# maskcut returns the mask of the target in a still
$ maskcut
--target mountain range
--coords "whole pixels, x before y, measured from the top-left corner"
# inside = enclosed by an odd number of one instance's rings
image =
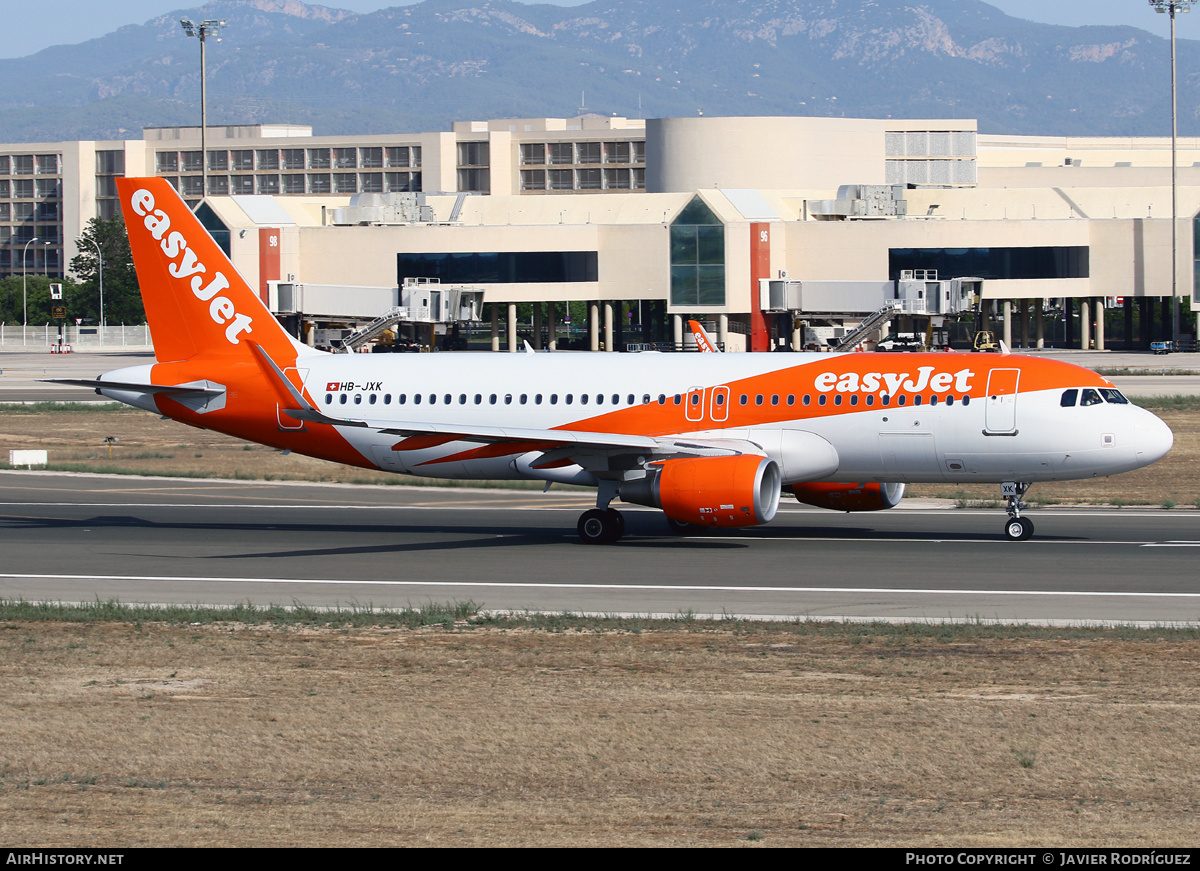
[[[574,7],[523,4],[505,0],[434,0],[362,14],[291,0],[214,0],[201,8],[184,9],[75,45],[51,47],[24,58],[0,60],[0,139],[11,141],[137,138],[143,126],[197,125],[199,118],[199,43],[183,34],[178,19],[227,19],[218,41],[206,42],[209,124],[310,123],[318,136],[447,129],[451,121],[508,117],[565,117],[584,111],[639,117],[711,115],[792,115],[919,118],[977,118],[981,132],[1062,135],[1170,135],[1169,42],[1132,26],[1050,26],[1014,18],[979,0],[601,0]],[[1200,135],[1200,41],[1178,40],[1180,134]]]

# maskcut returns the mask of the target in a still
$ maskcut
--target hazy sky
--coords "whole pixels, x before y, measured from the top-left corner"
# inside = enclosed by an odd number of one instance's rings
[[[72,44],[102,35],[126,24],[142,23],[156,16],[174,10],[196,6],[186,0],[40,0],[36,2],[17,2],[5,3],[4,27],[0,31],[0,58],[23,57],[54,44]],[[1164,36],[1168,33],[1168,17],[1155,13],[1143,0],[1025,0],[992,0],[992,4],[1012,16],[1049,23],[1071,25],[1094,24],[1130,24]],[[386,7],[409,4],[399,0],[332,0],[321,5],[364,12]],[[1179,16],[1177,34],[1186,38],[1200,38],[1200,9],[1193,14]],[[587,0],[547,0],[558,5],[570,6],[579,5]]]

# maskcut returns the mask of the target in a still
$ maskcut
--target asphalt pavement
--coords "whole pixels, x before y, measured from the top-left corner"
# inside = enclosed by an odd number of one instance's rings
[[[681,538],[670,534],[660,512],[623,505],[629,534],[613,546],[580,545],[574,523],[592,499],[580,493],[145,479],[0,471],[0,596],[36,600],[212,603],[402,606],[470,599],[488,609],[547,612],[724,615],[861,620],[987,620],[1065,623],[1119,622],[1159,624],[1200,623],[1200,511],[1037,508],[1028,513],[1038,528],[1032,541],[1017,543],[1002,540],[1003,512],[913,507],[873,513],[841,514],[787,504],[769,526]]]

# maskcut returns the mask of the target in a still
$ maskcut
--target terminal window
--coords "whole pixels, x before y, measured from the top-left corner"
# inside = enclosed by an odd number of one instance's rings
[[[517,252],[404,253],[397,254],[398,284],[402,287],[406,278],[438,278],[443,284],[534,283],[559,283],[594,282],[598,280],[598,251],[565,251],[539,252],[523,251]]]
[[[724,226],[717,217],[699,197],[694,197],[672,222],[670,233],[671,305],[676,306],[723,306],[725,302],[725,253]]]

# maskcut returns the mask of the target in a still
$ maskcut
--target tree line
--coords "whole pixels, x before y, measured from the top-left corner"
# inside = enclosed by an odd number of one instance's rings
[[[62,283],[67,322],[73,324],[78,319],[89,326],[100,323],[100,262],[97,256],[97,245],[103,259],[104,321],[109,324],[144,324],[146,318],[123,218],[116,216],[108,219],[93,218],[84,229],[78,255],[71,260],[71,276],[60,278],[29,273],[25,278],[19,273],[0,280],[0,322],[11,325],[51,323],[51,306],[61,302],[51,299],[51,283]]]

